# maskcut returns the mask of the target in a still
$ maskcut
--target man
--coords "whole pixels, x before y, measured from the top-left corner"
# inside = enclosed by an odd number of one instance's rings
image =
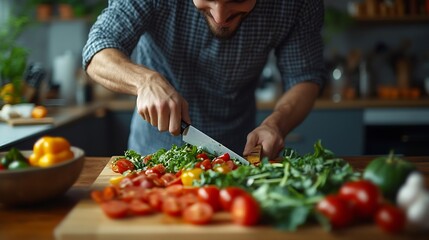
[[[180,127],[181,119],[188,122],[234,151],[247,155],[256,145],[261,144],[263,148],[263,155],[274,159],[283,148],[285,136],[305,118],[311,109],[324,81],[323,47],[320,33],[323,22],[323,1],[317,0],[129,0],[115,1],[111,0],[92,28],[83,53],[83,64],[89,76],[97,82],[112,90],[137,96],[136,109],[132,121],[128,147],[143,154],[153,153],[160,148],[168,149],[174,144],[181,146]],[[278,101],[272,113],[257,127],[255,121],[256,110],[254,93],[260,75],[271,50],[275,51],[285,92]],[[134,55],[134,61],[129,57]]]

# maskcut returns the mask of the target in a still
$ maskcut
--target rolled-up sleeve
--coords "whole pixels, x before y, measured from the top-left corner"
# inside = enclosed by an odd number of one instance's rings
[[[292,32],[286,37],[282,43],[276,50],[276,56],[278,60],[278,67],[281,74],[284,90],[289,89],[296,84],[305,81],[311,81],[323,86],[326,81],[326,70],[323,55],[323,42],[321,34],[321,30],[324,20],[324,8],[323,1],[317,0],[305,0],[300,12],[297,16],[295,25]]]
[[[156,6],[153,0],[110,0],[108,6],[100,15],[90,30],[87,41],[83,49],[82,56],[82,65],[84,70],[86,70],[93,56],[100,51],[107,48],[114,48],[119,50],[125,54],[130,56],[140,37],[151,24]]]

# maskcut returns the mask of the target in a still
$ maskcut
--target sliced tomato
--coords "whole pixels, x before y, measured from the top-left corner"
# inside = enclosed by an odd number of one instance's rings
[[[205,202],[209,204],[211,206],[214,211],[218,211],[222,208],[220,200],[220,191],[218,187],[214,186],[203,186],[198,189],[198,200],[201,202]]]
[[[331,224],[333,228],[342,228],[347,226],[351,224],[353,220],[353,209],[350,203],[346,200],[337,195],[328,195],[323,199],[316,205],[316,209],[321,213],[328,219]]]
[[[171,182],[177,179],[173,173],[166,173],[159,178],[164,182],[164,186],[166,186],[170,184],[170,182]]]
[[[225,162],[225,166],[226,164],[230,169],[231,170],[235,170],[237,167],[235,163],[231,160],[229,160]]]
[[[250,194],[246,193],[235,198],[232,204],[231,209],[231,213],[233,222],[240,225],[247,226],[251,226],[255,225],[259,222],[261,214],[260,205]]]
[[[138,199],[133,199],[129,204],[129,208],[130,212],[134,215],[139,215],[141,216],[153,214],[154,212],[150,205]]]
[[[106,201],[100,204],[101,208],[106,215],[111,218],[116,219],[123,218],[127,216],[128,214],[129,206],[126,202],[118,200],[109,200],[111,201]]]
[[[185,209],[193,204],[198,202],[198,198],[197,195],[190,193],[186,193],[179,197],[179,201],[181,205],[182,209]]]
[[[95,190],[91,191],[90,195],[93,200],[97,203],[101,203],[105,201],[103,196],[103,192],[98,190]]]
[[[118,193],[115,187],[111,186],[106,186],[103,190],[103,198],[105,201],[110,200],[111,200],[115,199],[118,195]]]
[[[174,216],[176,217],[181,215],[182,213],[182,206],[180,202],[177,197],[168,196],[163,200],[162,211],[165,214],[170,216]]]
[[[356,216],[361,219],[372,219],[380,204],[382,200],[382,196],[381,192],[377,186],[371,182],[367,180],[359,180],[357,181],[347,182],[340,188],[339,192],[339,196],[348,201],[351,202]]]
[[[389,233],[396,233],[400,232],[404,229],[406,222],[406,216],[402,209],[399,208],[395,206],[388,204],[384,204],[378,209],[375,215],[375,222],[376,222],[378,227],[379,227],[384,231],[388,232]]]
[[[170,185],[165,188],[166,195],[171,196],[178,197],[182,195],[183,195],[183,185]]]
[[[233,202],[236,198],[237,197],[243,194],[247,193],[245,190],[239,187],[226,187],[228,188],[221,189],[219,194],[220,196],[220,202],[224,210],[229,212],[231,209],[232,204]]]
[[[216,158],[211,162],[213,170],[217,165],[223,165],[226,161],[220,158]]]
[[[135,168],[134,164],[129,160],[124,158],[122,158],[117,160],[113,163],[112,170],[114,171],[122,174],[124,172],[130,170],[134,170]]]
[[[153,192],[149,193],[148,200],[149,204],[154,210],[158,211],[162,211],[163,203],[163,198],[162,194],[158,192],[152,191]]]
[[[214,212],[212,208],[208,203],[201,202],[197,202],[184,209],[183,214],[183,218],[185,222],[198,225],[208,224],[212,219],[214,214]]]

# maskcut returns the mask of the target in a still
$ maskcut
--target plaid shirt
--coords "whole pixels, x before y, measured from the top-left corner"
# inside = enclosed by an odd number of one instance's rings
[[[221,40],[213,37],[202,14],[197,10],[191,0],[110,0],[108,8],[103,11],[91,29],[88,40],[83,52],[83,65],[85,70],[93,55],[105,48],[115,48],[134,58],[136,63],[142,64],[163,74],[188,102],[193,125],[230,148],[241,154],[246,141],[246,136],[255,126],[255,89],[270,52],[274,49],[283,85],[285,91],[296,84],[305,81],[311,81],[321,84],[325,81],[323,55],[323,46],[320,32],[323,22],[323,0],[259,0],[253,10],[242,23],[234,37],[227,40]],[[152,153],[162,147],[169,149],[172,144],[181,145],[180,137],[173,137],[168,133],[160,133],[146,122],[135,112],[132,121],[129,148],[145,154]]]

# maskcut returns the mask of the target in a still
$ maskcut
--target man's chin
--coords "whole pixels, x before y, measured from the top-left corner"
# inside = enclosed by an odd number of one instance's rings
[[[241,23],[241,21],[240,21],[234,25],[226,27],[217,26],[210,20],[208,16],[205,16],[205,19],[208,26],[213,36],[219,39],[224,40],[231,39],[236,33]]]

